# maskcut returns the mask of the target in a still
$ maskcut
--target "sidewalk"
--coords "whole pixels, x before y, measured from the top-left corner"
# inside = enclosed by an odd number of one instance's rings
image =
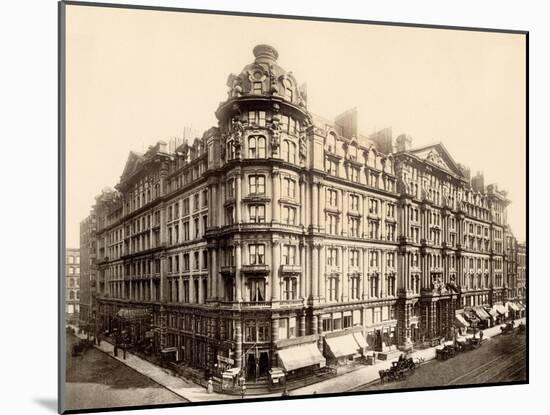
[[[169,371],[153,364],[127,351],[126,359],[122,358],[123,352],[119,349],[119,356],[114,358],[114,345],[102,340],[100,346],[94,346],[99,350],[156,382],[179,396],[191,402],[226,400],[240,400],[240,396],[216,393],[208,394],[205,388],[199,386],[193,382],[174,375]],[[363,385],[379,379],[379,370],[391,368],[392,360],[378,362],[372,366],[366,366],[348,373],[313,384],[291,390],[290,395],[298,395],[346,392]],[[435,347],[412,352],[408,357],[421,358],[427,361],[435,358]],[[484,339],[490,338],[501,333],[500,328],[502,324],[484,330]],[[280,392],[275,394],[253,395],[245,395],[245,399],[269,397],[280,397]],[[515,320],[515,326],[521,322],[525,322],[525,318]],[[87,336],[77,334],[78,337],[85,338]],[[450,340],[447,344],[453,343]]]
[[[296,389],[291,391],[290,395],[298,395],[309,394],[337,393],[346,392],[365,384],[372,382],[380,378],[377,371],[391,367],[391,361],[379,361],[373,366],[367,366],[352,372],[311,385],[301,388]],[[410,354],[409,357],[418,358],[422,358],[426,361],[434,359],[436,354],[435,347],[425,349],[416,351]],[[484,339],[488,339],[501,333],[500,327],[504,325],[496,325],[496,326],[483,330],[484,334]],[[515,327],[521,322],[525,322],[525,318],[515,320]],[[452,344],[451,340],[445,344]],[[472,337],[471,334],[465,337]]]

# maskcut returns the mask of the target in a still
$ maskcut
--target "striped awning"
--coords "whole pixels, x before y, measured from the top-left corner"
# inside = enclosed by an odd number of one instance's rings
[[[346,335],[335,337],[329,338],[325,338],[325,341],[328,347],[331,354],[336,358],[353,355],[357,354],[359,350],[359,346],[357,342],[354,338],[352,334],[346,334]]]
[[[456,314],[455,317],[455,323],[458,327],[465,328],[469,327],[470,325],[462,315],[463,314]]]
[[[319,364],[321,368],[324,367],[326,363],[325,359],[322,355],[317,347],[316,343],[311,343],[307,344],[303,344],[283,349],[278,351],[278,357],[282,366],[287,372],[298,369]]]

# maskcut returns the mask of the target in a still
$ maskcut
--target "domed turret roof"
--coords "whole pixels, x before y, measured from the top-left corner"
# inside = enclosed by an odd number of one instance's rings
[[[291,72],[283,69],[277,62],[279,54],[275,48],[269,45],[261,44],[254,47],[253,54],[255,58],[253,62],[245,66],[239,75],[231,74],[227,81],[229,99],[244,96],[277,96],[297,106],[306,107],[306,92],[304,86],[299,87],[296,80]]]

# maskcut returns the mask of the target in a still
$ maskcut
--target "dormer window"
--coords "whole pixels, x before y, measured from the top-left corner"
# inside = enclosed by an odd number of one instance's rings
[[[293,90],[291,88],[287,87],[285,89],[285,98],[290,101],[292,102],[293,100]]]
[[[257,95],[261,95],[262,93],[262,82],[253,82],[253,94]]]

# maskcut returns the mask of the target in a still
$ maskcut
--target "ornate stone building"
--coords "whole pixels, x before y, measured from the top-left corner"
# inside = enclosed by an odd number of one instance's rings
[[[95,274],[96,266],[97,247],[96,236],[96,216],[94,211],[92,210],[91,214],[80,223],[80,297],[79,308],[80,308],[79,323],[80,327],[89,329],[87,326],[93,321],[92,304],[93,300],[92,291],[96,282]]]
[[[71,248],[66,248],[65,275],[65,299],[66,321],[75,324],[78,322],[79,316],[80,280],[80,253],[79,249]]]
[[[382,350],[451,334],[457,309],[505,302],[503,259],[506,196],[494,186],[484,186],[482,175],[470,179],[468,170],[454,162],[442,144],[410,149],[411,137],[399,136],[394,147],[391,130],[382,130],[368,137],[358,133],[355,111],[346,112],[331,122],[308,112],[306,87],[300,86],[292,74],[277,65],[278,53],[267,44],[254,47],[255,61],[228,79],[228,98],[215,110],[218,123],[191,144],[185,143],[169,153],[167,143],[159,142],[144,154],[131,153],[115,191],[102,193],[94,208],[97,224],[97,319],[102,328],[110,330],[130,314],[140,318],[131,335],[139,342],[151,337],[155,350],[192,365],[205,367],[217,364],[242,368],[249,379],[262,378],[272,366],[301,368],[288,361],[289,355],[301,356],[308,365],[324,365],[324,358],[339,360],[366,348]]]

